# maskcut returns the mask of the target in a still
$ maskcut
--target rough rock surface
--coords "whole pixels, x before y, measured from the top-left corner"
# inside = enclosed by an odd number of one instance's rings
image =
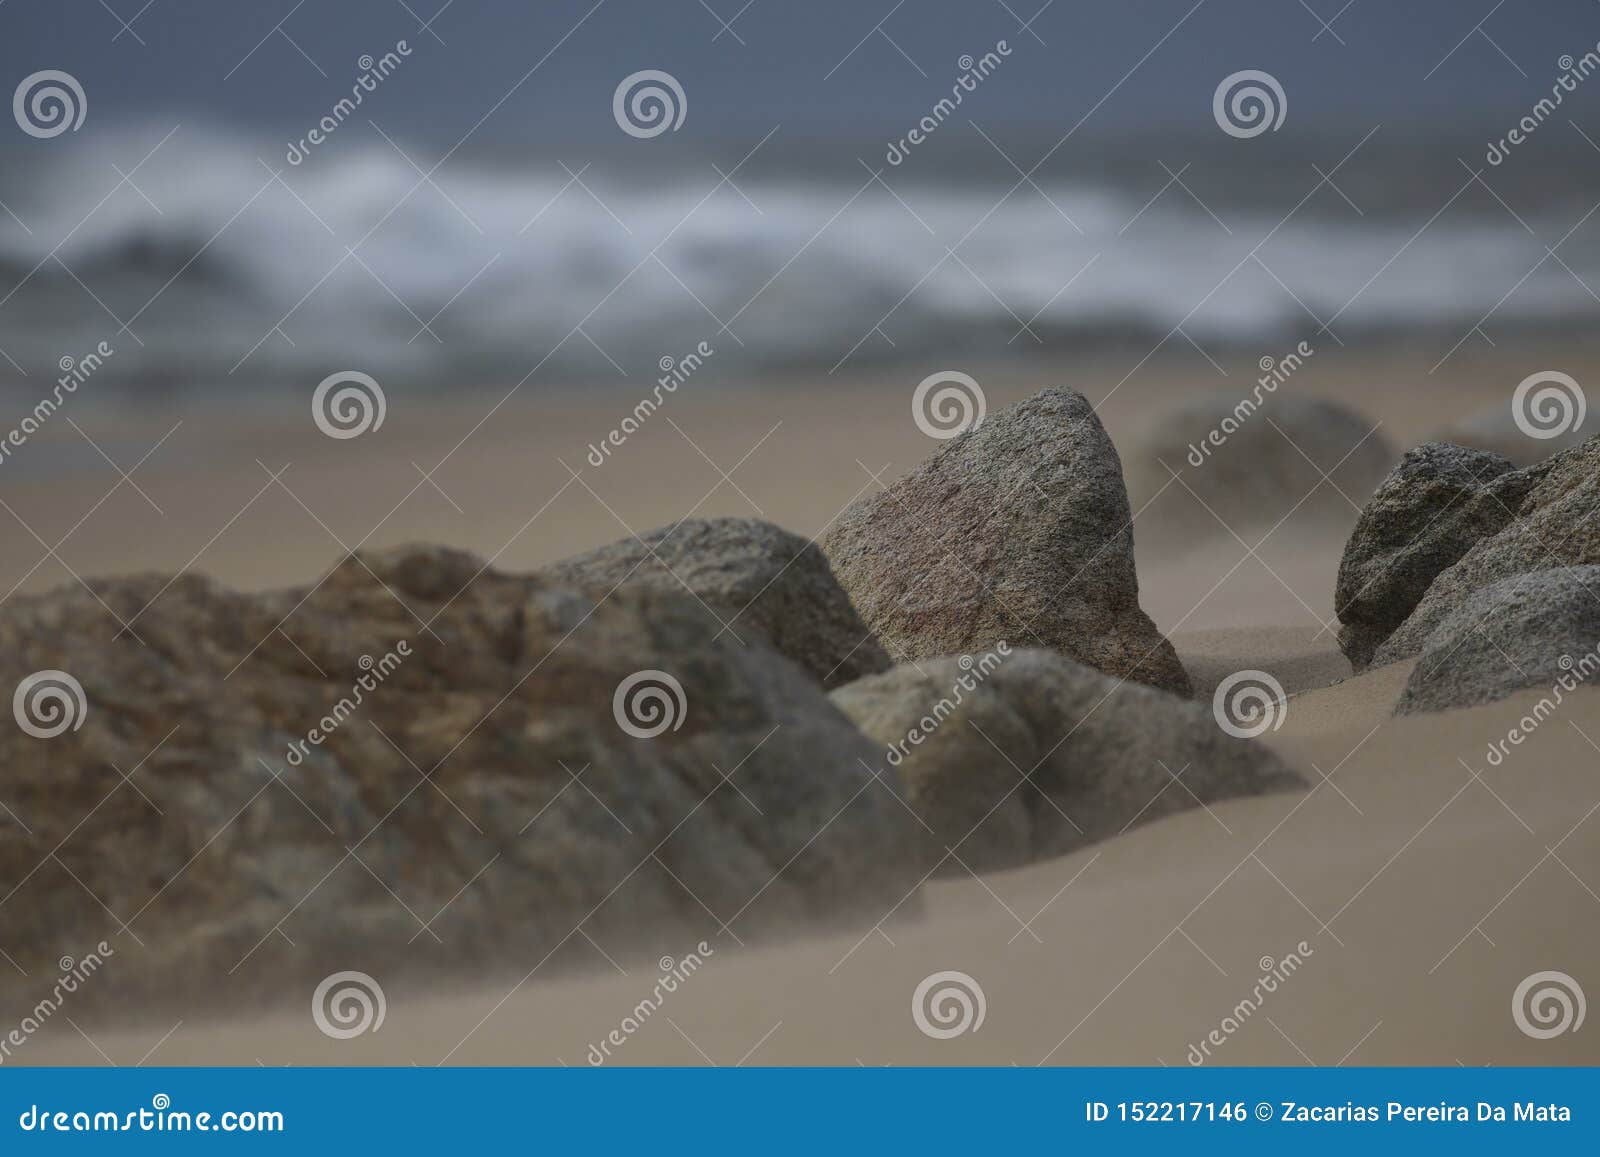
[[[1342,625],[1338,642],[1357,671],[1370,663],[1378,646],[1407,619],[1437,576],[1467,553],[1477,542],[1508,524],[1531,483],[1498,454],[1435,442],[1409,450],[1375,492],[1359,518],[1343,553],[1335,591],[1335,608]]]
[[[1572,686],[1594,678],[1600,667],[1600,565],[1536,571],[1501,580],[1475,592],[1430,633],[1396,708],[1397,715],[1442,710],[1492,702],[1529,687],[1553,688],[1563,679]]]
[[[1002,869],[1057,855],[1119,833],[1132,824],[1222,799],[1306,786],[1266,746],[1224,734],[1208,707],[1136,684],[1122,683],[1051,651],[1021,650],[1004,657],[943,658],[900,667],[833,692],[832,699],[878,746],[876,766],[897,766],[911,804],[931,832],[924,834],[941,873]]]
[[[1252,411],[1240,410],[1241,399],[1233,394],[1197,398],[1163,414],[1127,455],[1128,483],[1142,531],[1158,527],[1166,539],[1229,534],[1228,530],[1310,521],[1347,526],[1356,517],[1352,502],[1362,504],[1394,464],[1395,452],[1376,425],[1337,401],[1289,393],[1297,387],[1287,384]],[[1222,445],[1207,442],[1215,430]]]
[[[1393,662],[1419,654],[1433,630],[1473,593],[1503,578],[1535,571],[1600,564],[1600,441],[1599,437],[1504,477],[1494,488],[1504,507],[1515,515],[1477,541],[1456,563],[1439,573],[1407,619],[1378,647],[1373,663]]]
[[[364,970],[385,985],[413,973],[492,973],[599,960],[588,939],[610,953],[683,954],[702,939],[724,945],[722,921],[739,936],[858,914],[875,921],[916,888],[913,823],[893,783],[870,775],[879,753],[829,702],[811,677],[762,643],[720,638],[688,596],[623,589],[602,600],[543,580],[482,571],[479,559],[453,552],[405,549],[348,559],[314,589],[245,596],[198,577],[117,579],[9,601],[0,611],[0,687],[10,690],[41,669],[68,672],[85,696],[78,727],[41,739],[6,720],[0,739],[0,946],[33,978],[53,976],[58,956],[80,957],[104,937],[117,954],[74,1001],[172,996],[281,1000],[303,1007],[317,980],[337,970]],[[680,682],[683,705],[636,686],[619,709],[613,697],[630,675],[655,668]],[[50,730],[50,706],[37,687],[25,696],[36,730]]]
[[[1054,649],[1106,672],[1187,695],[1190,683],[1171,645],[1139,606],[1130,510],[1116,451],[1088,400],[1074,391],[1053,388],[1004,410],[945,444],[934,456],[888,487],[851,505],[821,542],[836,574],[864,619],[897,661],[983,651],[998,643]]]
[[[829,688],[887,669],[891,662],[836,580],[823,553],[809,541],[765,521],[743,518],[721,518],[710,520],[689,520],[558,562],[541,572],[553,581],[603,593],[622,583],[694,596],[703,603],[708,619],[718,630],[727,622],[731,633],[741,640],[753,630]]]

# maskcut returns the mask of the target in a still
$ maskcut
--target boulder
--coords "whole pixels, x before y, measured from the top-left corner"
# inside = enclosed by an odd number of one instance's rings
[[[1282,393],[1268,396],[1257,406],[1233,393],[1195,398],[1163,414],[1127,454],[1129,487],[1142,532],[1159,527],[1165,541],[1185,539],[1301,523],[1347,527],[1395,461],[1395,452],[1374,423],[1334,400]]]
[[[598,597],[538,578],[503,575],[460,553],[409,549],[349,558],[314,588],[247,596],[198,577],[113,579],[9,601],[0,611],[0,687],[16,690],[17,725],[0,727],[0,944],[31,977],[54,976],[55,961],[108,939],[117,956],[74,1001],[188,999],[306,1002],[316,980],[338,970],[362,970],[384,983],[413,974],[523,976],[534,966],[600,962],[597,952],[681,955],[689,946],[860,916],[875,921],[914,893],[919,875],[911,820],[894,780],[871,773],[879,753],[827,699],[814,678],[755,638],[742,645],[722,634],[690,597],[637,587]]]
[[[1499,454],[1435,442],[1408,450],[1370,498],[1347,543],[1338,572],[1334,606],[1341,623],[1339,643],[1357,671],[1369,665],[1378,646],[1409,616],[1436,577],[1485,537],[1508,524],[1530,484]]]
[[[1563,694],[1600,673],[1600,565],[1535,571],[1506,578],[1475,591],[1429,634],[1396,708],[1397,715],[1436,711],[1493,702],[1530,687],[1564,688]]]
[[[1009,868],[1063,854],[1164,815],[1224,799],[1306,786],[1269,748],[1223,733],[1208,707],[1142,685],[1120,681],[1049,650],[995,651],[978,656],[950,657],[901,666],[832,692],[832,699],[878,746],[875,765],[897,768],[941,874]]]
[[[1491,526],[1458,560],[1438,574],[1407,619],[1382,643],[1373,656],[1374,664],[1393,662],[1419,655],[1432,632],[1473,593],[1504,578],[1537,571],[1600,564],[1600,454],[1599,437],[1505,476],[1490,488],[1500,510],[1492,519],[1503,519],[1497,529]]]
[[[694,519],[619,541],[547,567],[541,572],[553,581],[602,593],[623,584],[692,595],[714,626],[740,638],[753,631],[830,688],[889,668],[890,660],[833,575],[826,557],[812,542],[767,522],[746,518]]]
[[[842,586],[893,658],[904,661],[986,650],[1001,642],[1054,649],[1110,674],[1186,694],[1190,683],[1172,647],[1139,606],[1131,517],[1118,455],[1090,403],[1075,391],[1053,388],[999,412],[943,445],[935,455],[892,484],[850,506],[820,542]]]

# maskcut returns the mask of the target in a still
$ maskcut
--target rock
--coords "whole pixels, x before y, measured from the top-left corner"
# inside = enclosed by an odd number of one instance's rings
[[[1587,413],[1585,421],[1547,439],[1534,438],[1517,426],[1510,403],[1502,403],[1471,414],[1439,434],[1436,440],[1449,442],[1489,451],[1502,456],[1518,467],[1536,464],[1558,452],[1579,444],[1600,431],[1600,412]]]
[[[832,699],[878,746],[877,766],[897,766],[911,806],[931,831],[925,834],[940,872],[951,874],[1008,868],[1065,853],[1158,817],[1222,799],[1306,786],[1268,748],[1223,733],[1207,707],[1134,683],[1121,682],[1054,652],[1022,649],[1003,656],[997,649],[979,656],[937,659],[895,668],[833,692]]]
[[[898,661],[984,651],[1000,642],[1054,649],[1111,674],[1186,694],[1190,683],[1172,647],[1139,606],[1130,511],[1116,451],[1088,401],[1075,391],[1054,388],[992,415],[980,425],[947,442],[936,454],[886,489],[852,504],[821,541],[836,575],[866,622]]]
[[[1527,479],[1513,473],[1511,463],[1497,454],[1436,442],[1408,450],[1367,503],[1347,543],[1339,569],[1335,593],[1335,610],[1342,624],[1338,642],[1357,671],[1369,664],[1378,646],[1410,615],[1435,578],[1481,539],[1507,525],[1528,487]]]
[[[1599,437],[1505,476],[1491,488],[1503,515],[1511,513],[1498,528],[1490,528],[1455,563],[1439,573],[1407,619],[1382,644],[1373,656],[1373,663],[1389,663],[1419,655],[1433,630],[1473,593],[1505,577],[1544,570],[1600,564],[1600,523],[1594,516],[1600,505],[1600,441]]]
[[[1600,565],[1544,570],[1512,576],[1476,591],[1429,634],[1396,708],[1397,715],[1444,710],[1492,702],[1529,687],[1555,688],[1560,681],[1568,691],[1597,674],[1600,666]]]
[[[1308,522],[1348,526],[1395,461],[1395,452],[1375,424],[1336,401],[1281,392],[1268,396],[1253,410],[1253,400],[1232,393],[1194,399],[1164,414],[1128,454],[1129,487],[1142,531],[1159,528],[1165,542],[1260,528]],[[1213,431],[1222,444],[1211,443]]]
[[[414,974],[524,976],[533,965],[593,964],[605,953],[681,956],[696,944],[851,918],[877,920],[916,892],[914,825],[892,779],[872,776],[879,754],[800,669],[756,638],[743,646],[718,631],[688,596],[633,587],[597,598],[541,579],[498,574],[468,555],[410,549],[348,559],[313,589],[245,596],[196,577],[115,579],[10,601],[0,608],[0,687],[9,692],[39,670],[67,672],[83,689],[78,729],[40,739],[7,721],[0,736],[0,945],[38,982],[104,938],[117,955],[75,1001],[278,1000],[304,1007],[317,980],[337,970],[363,970],[386,985]],[[23,693],[24,718],[51,721],[40,684]],[[107,607],[136,633],[120,635]]]
[[[693,595],[718,630],[727,622],[730,633],[741,639],[754,628],[776,649],[831,688],[889,668],[891,662],[836,580],[824,554],[809,541],[765,521],[741,518],[687,521],[618,542],[555,564],[541,572],[557,583],[605,592],[622,583]]]

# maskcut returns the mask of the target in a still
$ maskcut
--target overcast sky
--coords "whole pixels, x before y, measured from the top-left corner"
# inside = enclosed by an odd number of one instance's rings
[[[1096,4],[1055,0],[785,0],[466,0],[260,0],[6,0],[0,7],[0,78],[8,88],[38,69],[61,68],[80,78],[97,126],[126,117],[243,124],[279,133],[315,122],[355,81],[362,54],[380,55],[404,38],[414,53],[382,97],[382,121],[415,138],[488,145],[539,144],[612,137],[611,94],[621,76],[647,67],[669,71],[683,83],[689,100],[683,140],[758,135],[781,121],[786,137],[875,131],[914,121],[955,82],[959,58],[1008,40],[1016,61],[1035,58],[983,94],[982,114],[997,123],[1069,127],[1086,116],[1085,138],[1142,129],[1211,131],[1210,97],[1219,77],[1248,67],[1271,71],[1289,91],[1290,114],[1302,128],[1398,122],[1397,109],[1421,125],[1499,133],[1507,108],[1522,108],[1549,91],[1563,54],[1578,56],[1600,39],[1600,5],[1592,0],[1368,0],[1108,0]],[[126,31],[106,6],[134,22]]]

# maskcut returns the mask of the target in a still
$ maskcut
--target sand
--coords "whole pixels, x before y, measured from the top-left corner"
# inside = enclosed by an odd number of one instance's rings
[[[1225,533],[1180,554],[1138,538],[1143,603],[1174,640],[1201,693],[1244,666],[1271,671],[1291,695],[1279,729],[1262,737],[1305,775],[1308,790],[1192,810],[1026,869],[928,884],[924,917],[763,947],[713,941],[706,964],[610,1052],[622,1064],[1263,1064],[1600,1064],[1600,1031],[1533,1040],[1512,1019],[1512,991],[1531,972],[1560,969],[1600,992],[1600,691],[1580,691],[1497,768],[1484,754],[1541,696],[1537,691],[1477,709],[1396,720],[1390,713],[1407,665],[1352,675],[1330,634],[1332,581],[1347,524],[1276,534],[1256,557]],[[814,534],[862,489],[901,473],[929,450],[906,411],[908,393],[856,379],[684,393],[599,469],[583,461],[588,447],[631,408],[632,391],[562,392],[525,387],[475,430],[497,395],[474,393],[428,406],[392,398],[381,444],[308,437],[297,414],[193,414],[134,475],[144,498],[69,426],[49,430],[60,475],[10,501],[16,515],[52,546],[115,483],[119,487],[51,559],[20,528],[2,565],[5,588],[40,589],[81,574],[194,565],[241,587],[302,582],[368,535],[375,546],[416,538],[468,546],[516,570],[695,513],[756,515]],[[391,987],[382,1030],[350,1041],[330,1041],[312,1023],[308,999],[278,1011],[217,1020],[140,1010],[97,1023],[53,1022],[10,1063],[579,1064],[656,986],[654,962],[611,959],[595,944],[593,973],[576,976],[517,971],[467,978],[450,990]],[[1393,352],[1380,363],[1330,355],[1306,371],[1303,388],[1340,397],[1373,416],[1400,446],[1507,392],[1528,370],[1507,351],[1444,378]],[[992,409],[1049,383],[1108,398],[1103,415],[1119,443],[1195,380],[1192,360],[1150,363],[1120,386],[1129,364],[998,367],[984,378]],[[982,1027],[945,1040],[924,1035],[912,1018],[913,992],[927,975],[964,971],[983,991]],[[156,411],[101,430],[98,409],[83,427],[126,470],[173,422]],[[1295,969],[1241,1017],[1238,1007],[1291,958]],[[1243,388],[1249,359],[1223,365]],[[1215,1030],[1209,1058],[1193,1051]]]

